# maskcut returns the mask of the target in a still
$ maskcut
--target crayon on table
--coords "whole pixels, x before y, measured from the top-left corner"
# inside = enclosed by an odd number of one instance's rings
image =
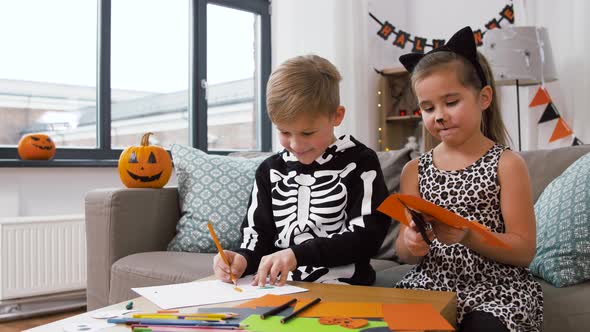
[[[281,305],[274,308],[260,315],[260,318],[264,320],[266,318],[269,316],[273,315],[284,310],[292,304],[296,302],[298,300],[295,298],[292,299],[286,302]]]
[[[131,317],[136,318],[141,318],[164,319],[177,319],[175,320],[182,319],[189,320],[210,321],[218,321],[216,322],[222,321],[222,318],[215,317],[195,316],[174,315],[150,314],[135,314]]]
[[[290,320],[296,317],[296,315],[310,308],[321,301],[321,298],[317,298],[302,307],[296,311],[295,311],[289,315],[282,319],[281,319],[280,323],[283,324],[287,323]]]
[[[127,317],[123,318],[111,318],[107,320],[108,323],[121,324],[136,324],[140,325],[144,324],[149,325],[173,325],[196,326],[226,327],[240,327],[240,324],[227,323],[215,322],[206,322],[194,320],[176,319],[163,319],[141,318],[130,318]]]

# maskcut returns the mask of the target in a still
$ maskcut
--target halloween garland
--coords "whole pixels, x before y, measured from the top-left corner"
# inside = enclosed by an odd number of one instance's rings
[[[445,44],[445,39],[431,39],[430,43],[428,42],[429,38],[416,36],[412,39],[412,34],[400,29],[396,29],[396,27],[387,21],[383,23],[369,11],[369,15],[380,25],[380,29],[377,31],[377,35],[386,40],[393,34],[395,37],[392,44],[403,49],[407,43],[413,43],[412,52],[424,53],[426,47],[437,48]],[[473,31],[474,38],[477,46],[483,45],[483,38],[487,30],[497,29],[501,28],[501,23],[505,20],[512,24],[514,23],[514,12],[513,5],[507,5],[499,12],[500,18],[492,18],[485,26],[486,30],[478,29]]]
[[[550,121],[557,120],[551,136],[549,139],[549,143],[573,135],[574,133],[563,119],[557,110],[550,96],[545,88],[539,87],[529,106],[531,108],[547,104],[537,124],[545,123]],[[585,144],[581,140],[574,135],[573,137],[572,146],[581,145]]]

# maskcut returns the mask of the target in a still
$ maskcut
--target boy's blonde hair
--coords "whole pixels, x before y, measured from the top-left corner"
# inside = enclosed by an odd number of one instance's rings
[[[339,86],[341,75],[334,65],[326,59],[316,55],[306,55],[292,58],[281,64],[271,75],[267,85],[266,101],[268,114],[273,123],[289,121],[301,114],[322,115],[332,116],[340,105]]]
[[[411,77],[412,87],[415,87],[416,82],[428,76],[443,66],[453,66],[456,70],[458,79],[461,84],[478,92],[483,88],[482,83],[473,65],[466,58],[453,52],[441,52],[430,53],[421,60],[414,69]],[[482,113],[481,130],[484,136],[497,143],[507,145],[508,134],[501,116],[497,96],[494,78],[489,63],[483,54],[477,51],[477,59],[483,70],[486,79],[493,92],[492,101],[489,107]]]

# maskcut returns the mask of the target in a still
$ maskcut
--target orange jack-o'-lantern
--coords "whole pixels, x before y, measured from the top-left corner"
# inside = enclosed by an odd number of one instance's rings
[[[171,159],[166,150],[161,147],[149,145],[149,137],[153,133],[145,133],[142,138],[140,146],[132,146],[125,149],[120,156],[118,163],[118,169],[121,180],[126,187],[131,188],[161,188],[168,182],[173,168]]]
[[[48,135],[36,133],[24,135],[20,140],[18,144],[17,151],[21,159],[26,160],[49,160],[53,158],[55,154],[56,149],[54,143]]]

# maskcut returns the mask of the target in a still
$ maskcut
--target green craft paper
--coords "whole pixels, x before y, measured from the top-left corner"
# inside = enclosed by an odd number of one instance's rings
[[[319,323],[318,318],[293,318],[285,324],[281,324],[280,320],[284,317],[280,316],[272,316],[264,320],[261,319],[259,315],[251,315],[240,323],[243,324],[248,325],[247,330],[259,332],[284,332],[303,331],[326,332],[343,332],[362,331],[369,328],[380,327],[387,327],[387,323],[382,321],[371,321],[364,327],[357,329],[350,329],[342,327],[338,325],[323,325]]]

